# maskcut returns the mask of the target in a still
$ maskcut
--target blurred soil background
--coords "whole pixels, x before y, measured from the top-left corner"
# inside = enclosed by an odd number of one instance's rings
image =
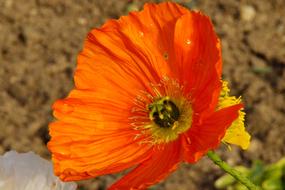
[[[56,0],[0,0],[0,154],[12,149],[22,152],[33,151],[46,158],[50,157],[46,144],[49,138],[47,124],[53,120],[51,106],[56,99],[65,97],[73,86],[73,74],[76,64],[76,59],[88,31],[94,27],[98,27],[108,19],[126,15],[130,9],[140,9],[145,1],[103,0],[72,0],[68,1]],[[271,163],[281,158],[285,153],[285,10],[285,0],[250,0],[208,0],[180,0],[179,3],[189,8],[199,10],[210,16],[215,26],[215,29],[222,41],[224,69],[223,74],[225,79],[229,80],[233,95],[242,96],[246,107],[246,123],[248,131],[252,134],[252,142],[248,151],[242,151],[235,146],[229,152],[224,145],[218,150],[222,157],[232,165],[240,164],[249,166],[253,160],[259,159],[267,163]],[[214,180],[223,173],[206,158],[193,165],[184,164],[165,181],[151,188],[159,190],[214,190]],[[80,189],[91,190],[103,190],[119,176],[117,175],[109,175],[79,183]]]

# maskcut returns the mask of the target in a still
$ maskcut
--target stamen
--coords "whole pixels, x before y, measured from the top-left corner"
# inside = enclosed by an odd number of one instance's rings
[[[148,113],[149,112],[145,109],[144,109],[137,107],[133,107],[131,110],[132,113],[139,112],[144,112]]]
[[[152,101],[154,98],[151,94],[145,91],[141,90],[140,92],[146,97],[150,100]]]
[[[150,83],[151,86],[153,91],[157,97],[162,97],[162,96],[158,88],[156,87],[161,87],[161,85],[160,84],[156,85],[152,83]]]

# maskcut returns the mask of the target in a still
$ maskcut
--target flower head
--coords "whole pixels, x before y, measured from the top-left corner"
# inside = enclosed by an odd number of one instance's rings
[[[221,87],[221,71],[222,67],[220,43],[213,29],[211,22],[208,17],[199,12],[190,11],[174,3],[146,4],[142,12],[133,12],[116,20],[110,20],[98,29],[94,29],[88,34],[83,50],[78,57],[78,63],[75,75],[75,87],[65,99],[56,101],[53,107],[57,121],[50,124],[50,134],[52,138],[48,146],[53,155],[55,172],[62,180],[79,180],[117,172],[134,167],[128,174],[110,187],[111,190],[144,189],[164,178],[183,161],[193,163],[199,160],[208,150],[216,148],[220,143],[225,134],[226,130],[238,116],[238,111],[243,107],[238,102],[217,110]]]
[[[76,184],[71,182],[67,183],[62,182],[58,177],[54,176],[52,165],[51,163],[43,159],[31,152],[25,153],[18,153],[14,151],[10,151],[1,156],[0,157],[0,189],[11,190],[16,190],[14,189],[21,190],[76,190]]]

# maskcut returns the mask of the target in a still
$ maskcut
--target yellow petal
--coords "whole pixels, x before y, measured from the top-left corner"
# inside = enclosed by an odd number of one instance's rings
[[[245,131],[244,121],[245,113],[242,108],[239,112],[239,116],[231,125],[227,130],[225,135],[223,139],[223,142],[240,146],[242,149],[246,149],[249,147],[250,141],[250,136],[246,130]],[[226,107],[237,104],[241,102],[241,97],[237,98],[234,96],[229,96],[230,89],[229,89],[226,81],[223,81],[223,87],[219,97],[218,110],[223,108]]]

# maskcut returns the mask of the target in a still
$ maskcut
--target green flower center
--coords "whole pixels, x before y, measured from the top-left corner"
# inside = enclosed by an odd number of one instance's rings
[[[179,120],[180,114],[180,112],[178,108],[173,101],[172,102],[168,96],[166,96],[158,99],[152,103],[148,105],[149,114],[149,118],[160,127],[165,128],[169,128],[173,127],[174,123]]]

